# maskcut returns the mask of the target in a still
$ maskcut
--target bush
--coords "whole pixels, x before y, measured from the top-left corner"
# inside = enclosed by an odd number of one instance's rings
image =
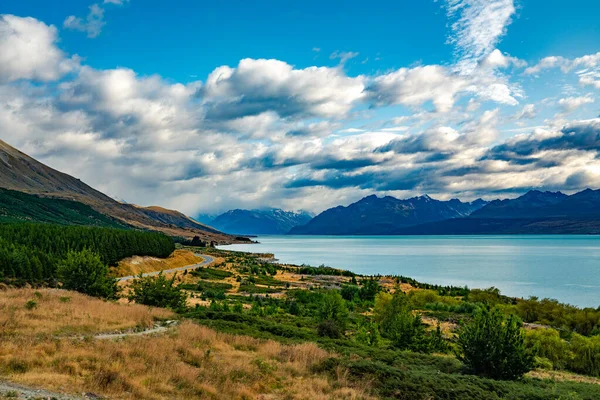
[[[25,308],[28,310],[32,310],[36,308],[37,308],[38,304],[35,300],[30,300],[25,304]]]
[[[116,280],[112,278],[108,277],[108,267],[102,261],[99,255],[88,249],[84,249],[78,252],[74,251],[70,251],[65,258],[59,265],[57,271],[58,276],[63,285],[63,289],[74,290],[92,296],[107,298],[109,299],[116,298],[118,289]]]
[[[408,349],[425,352],[429,351],[428,338],[426,337],[425,330],[419,315],[413,315],[408,298],[403,292],[398,291],[392,295],[381,293],[376,296],[375,313],[376,320],[380,323],[382,336],[391,340],[394,347],[401,349]]]
[[[558,370],[567,368],[572,357],[572,354],[569,348],[569,343],[568,343],[560,337],[559,332],[553,329],[536,329],[525,332],[525,344],[530,351],[537,356],[550,362],[552,369],[556,369]],[[538,360],[538,364],[545,364],[542,360]]]
[[[374,300],[376,295],[381,289],[380,285],[376,279],[371,278],[369,279],[365,279],[361,281],[361,287],[358,294],[361,300],[372,301]]]
[[[180,287],[174,285],[176,276],[169,280],[161,273],[154,277],[141,277],[133,281],[131,288],[131,292],[128,297],[129,301],[134,301],[137,303],[151,306],[167,308],[175,310],[185,310],[187,297]]]
[[[323,296],[318,312],[318,317],[321,322],[317,329],[320,336],[325,336],[334,338],[341,337],[345,331],[346,321],[348,317],[348,312],[344,300],[338,291],[330,291]]]
[[[472,321],[459,329],[458,334],[458,345],[461,351],[457,356],[464,363],[467,370],[472,373],[496,379],[514,380],[521,377],[527,372],[533,368],[533,358],[530,352],[525,347],[525,337],[521,330],[521,321],[513,315],[506,317],[496,308],[485,307],[476,313]]]
[[[330,320],[325,320],[320,323],[317,327],[317,332],[319,336],[323,337],[327,337],[335,339],[340,339],[343,335],[343,331],[340,326],[336,321]]]
[[[571,339],[571,349],[574,356],[571,362],[570,369],[574,371],[594,376],[600,376],[600,336],[595,336],[588,338],[574,333]]]

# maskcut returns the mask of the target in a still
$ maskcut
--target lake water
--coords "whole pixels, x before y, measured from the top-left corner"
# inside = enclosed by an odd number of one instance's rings
[[[279,262],[317,266],[322,264],[363,274],[387,274],[408,276],[421,282],[477,288],[498,287],[505,295],[522,297],[537,296],[541,298],[548,297],[579,306],[599,307],[600,303],[600,236],[558,235],[514,236],[263,236],[256,238],[261,244],[250,244],[223,246],[223,249],[254,252],[274,253]]]

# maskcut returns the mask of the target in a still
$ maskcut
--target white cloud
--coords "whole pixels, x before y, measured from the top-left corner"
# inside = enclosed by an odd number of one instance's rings
[[[562,107],[565,112],[571,112],[575,110],[585,104],[589,104],[595,101],[593,97],[589,95],[584,96],[576,97],[571,97],[563,98],[558,101],[558,104]]]
[[[515,117],[517,120],[528,119],[532,119],[536,117],[537,113],[536,109],[534,104],[526,104],[521,111],[516,114]]]
[[[68,59],[65,55],[57,46],[57,30],[53,25],[49,26],[33,18],[23,18],[12,15],[0,15],[0,82],[9,82],[24,79],[43,81],[57,80],[63,75],[73,70],[77,64],[76,59]]]
[[[565,65],[567,61],[566,59],[560,56],[549,56],[551,57],[546,57],[542,59],[535,65],[527,68],[524,72],[527,75],[534,75],[539,73],[543,70],[557,67]]]
[[[62,25],[67,29],[75,30],[87,33],[88,38],[96,38],[101,33],[102,29],[106,23],[104,19],[104,9],[97,4],[94,4],[89,7],[90,10],[84,22],[82,18],[72,15],[67,17]]]
[[[336,50],[336,51],[332,53],[329,57],[331,59],[340,59],[340,65],[345,65],[345,63],[349,60],[358,56],[360,54],[357,52],[341,52]]]
[[[208,107],[207,116],[214,119],[232,119],[249,115],[257,115],[266,111],[273,111],[284,117],[313,116],[336,118],[344,117],[358,101],[363,100],[364,77],[347,77],[340,68],[314,67],[299,69],[279,60],[253,59],[242,59],[235,69],[225,66],[215,69],[209,76],[201,91],[202,99]]]
[[[51,166],[74,175],[112,195],[141,205],[157,204],[195,214],[201,211],[222,211],[229,208],[272,206],[318,210],[375,192],[403,196],[427,193],[438,197],[461,196],[469,198],[514,188],[561,186],[576,189],[598,177],[598,120],[568,121],[565,113],[544,121],[544,125],[510,130],[520,120],[537,118],[536,104],[525,104],[519,111],[495,108],[499,105],[516,105],[525,93],[509,79],[509,73],[525,66],[523,61],[495,49],[499,35],[482,37],[489,44],[461,41],[461,55],[478,62],[467,74],[453,66],[427,65],[400,69],[369,76],[350,76],[340,67],[297,68],[281,60],[243,59],[236,67],[220,66],[204,82],[174,83],[155,75],[143,76],[128,68],[100,70],[87,66],[79,67],[56,47],[56,29],[33,19],[16,19],[27,28],[12,33],[4,15],[0,36],[0,122],[9,142]],[[553,65],[578,75],[581,84],[594,85],[598,80],[596,55],[570,60],[547,60],[538,65]],[[570,93],[558,103],[566,110],[589,102],[594,97]],[[465,36],[477,31],[476,20],[489,21],[478,14],[460,29]],[[483,7],[479,1],[453,1],[464,5],[452,15],[466,16],[467,7]],[[506,132],[526,134],[499,141],[498,126]],[[483,8],[479,11],[500,20],[501,12]],[[62,78],[59,83],[41,84],[22,80],[53,81]],[[45,44],[31,50],[31,41]],[[497,7],[508,2],[492,1]],[[378,106],[389,106],[384,110],[373,110]],[[412,112],[393,105],[413,108]]]
[[[432,102],[437,110],[441,112],[448,112],[453,106],[458,93],[466,90],[470,83],[463,77],[452,74],[444,67],[436,65],[430,65],[412,68],[403,68],[385,75],[376,77],[368,88],[375,103],[380,105],[391,104],[400,104],[413,107],[419,106],[428,101]]]
[[[525,75],[538,75],[544,70],[555,68],[560,68],[563,73],[569,73],[579,68],[575,73],[578,77],[579,83],[583,86],[591,86],[600,90],[600,51],[598,53],[587,55],[572,59],[565,58],[561,56],[554,56],[546,57],[541,60],[534,66],[530,67],[525,70]]]
[[[508,85],[504,78],[491,74],[486,71],[474,70],[471,75],[464,75],[451,72],[448,68],[437,65],[428,65],[411,68],[402,68],[393,72],[375,77],[367,88],[371,100],[377,105],[401,104],[406,106],[415,107],[420,106],[429,101],[432,102],[437,112],[446,113],[451,110],[458,97],[467,94],[478,96],[483,100],[490,100],[502,104],[515,105],[519,102],[514,98],[521,95],[519,91]]]
[[[506,33],[506,27],[510,24],[512,16],[515,12],[514,0],[447,0],[447,11],[449,18],[459,18],[451,24],[453,33],[449,38],[449,42],[455,44],[457,48],[457,53],[462,60],[458,65],[463,72],[470,72],[475,69],[477,62],[492,52],[502,36]]]
[[[527,63],[526,62],[515,57],[511,57],[511,56],[507,54],[503,54],[500,50],[495,49],[480,61],[480,65],[485,68],[506,68],[512,65],[518,68],[526,67]]]

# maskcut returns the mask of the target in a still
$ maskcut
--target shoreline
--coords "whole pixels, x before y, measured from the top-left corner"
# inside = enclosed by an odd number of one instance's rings
[[[367,236],[375,247],[359,253],[343,254],[345,249],[335,248],[334,242],[330,253],[325,246],[321,252],[326,253],[326,257],[317,260],[320,250],[308,252],[306,257],[299,261],[298,257],[304,244],[295,243],[286,247],[285,239],[314,239],[305,244],[308,248],[320,239],[318,235],[267,235],[258,237],[267,241],[265,250],[259,246],[243,248],[229,245],[216,246],[220,250],[256,254],[271,253],[270,263],[278,263],[286,265],[301,265],[314,267],[325,266],[344,271],[349,271],[360,276],[403,276],[434,285],[443,286],[466,287],[474,289],[499,288],[508,297],[519,299],[526,299],[534,297],[541,299],[552,299],[581,309],[588,308],[597,309],[600,305],[600,301],[592,300],[598,287],[594,282],[579,282],[575,279],[558,282],[549,282],[534,276],[516,277],[510,280],[495,275],[500,269],[507,277],[511,270],[523,271],[523,275],[527,275],[528,268],[518,266],[513,258],[510,262],[502,260],[504,254],[496,255],[500,262],[492,259],[492,267],[489,271],[490,279],[481,279],[482,269],[473,262],[473,267],[479,276],[470,273],[469,268],[462,265],[464,277],[459,276],[461,270],[450,272],[458,275],[449,276],[448,270],[465,258],[471,257],[472,253],[456,251],[459,255],[458,260],[448,257],[448,268],[439,267],[445,263],[438,258],[432,260],[432,268],[423,267],[425,256],[421,253],[408,256],[396,255],[403,260],[396,266],[389,265],[389,258],[395,256],[388,253],[381,255],[368,254],[369,250],[377,252],[382,242],[371,236]],[[552,256],[543,256],[532,264],[528,264],[530,269],[545,275],[544,258]],[[519,235],[522,240],[540,239],[557,240],[556,235]],[[471,238],[470,234],[451,237],[438,235],[434,237],[442,241],[466,238]],[[481,240],[504,239],[520,239],[507,235],[494,235],[494,237],[480,236]],[[532,248],[539,253],[544,253],[545,245],[538,249],[536,242],[531,245],[527,243],[526,248]],[[356,236],[324,236],[335,239],[361,239]],[[279,240],[270,242],[266,238],[282,239],[282,248],[278,254]],[[584,239],[592,240],[589,235],[577,235]],[[435,277],[427,276],[434,274],[437,269],[442,272]],[[353,248],[354,243],[345,243],[348,249]],[[505,264],[510,265],[510,270],[501,268]],[[478,249],[479,243],[469,246]],[[262,240],[252,244],[265,244]],[[518,253],[521,249],[517,248],[511,251]],[[511,258],[512,254],[507,254],[507,259]],[[332,263],[332,258],[336,259],[336,263]],[[393,272],[389,268],[399,270]],[[574,239],[578,237],[568,235]],[[418,263],[413,263],[416,258]]]

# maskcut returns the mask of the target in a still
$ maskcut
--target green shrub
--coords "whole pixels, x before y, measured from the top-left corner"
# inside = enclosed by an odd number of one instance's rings
[[[521,330],[521,322],[513,315],[506,317],[496,308],[485,307],[476,313],[472,321],[461,327],[458,332],[458,345],[461,351],[457,356],[464,363],[467,370],[472,373],[496,379],[505,379],[510,380],[519,378],[533,368],[533,358],[525,345],[525,337]]]
[[[341,337],[345,329],[348,316],[348,311],[344,300],[339,292],[335,290],[325,293],[321,301],[318,312],[318,316],[320,323],[318,327],[318,331],[319,335],[334,338]]]
[[[116,297],[118,288],[116,280],[108,276],[108,267],[102,261],[99,255],[88,249],[84,249],[80,251],[70,251],[65,258],[59,265],[57,271],[58,276],[63,285],[63,289],[74,290],[92,296],[107,298],[111,299]]]
[[[38,303],[34,300],[30,300],[25,304],[25,308],[28,310],[32,310],[35,309],[38,305]]]
[[[571,354],[569,343],[560,337],[559,332],[553,329],[535,329],[525,332],[525,343],[527,347],[532,353],[541,358],[550,362],[551,368],[559,370],[567,368],[573,355]]]
[[[600,376],[600,336],[593,336],[588,338],[577,334],[573,334],[570,341],[571,346],[570,347],[573,353],[573,357],[569,366],[572,371],[578,372],[594,376]]]
[[[169,308],[176,310],[185,310],[187,297],[183,290],[174,284],[176,276],[169,280],[161,273],[153,277],[141,277],[133,281],[131,288],[131,292],[128,297],[129,301],[133,301],[140,304],[151,306]]]
[[[429,344],[422,321],[420,316],[412,313],[409,300],[405,293],[398,291],[392,295],[381,293],[376,296],[375,313],[375,318],[380,324],[382,336],[391,340],[393,346],[399,349],[411,349],[417,351],[429,351]]]

